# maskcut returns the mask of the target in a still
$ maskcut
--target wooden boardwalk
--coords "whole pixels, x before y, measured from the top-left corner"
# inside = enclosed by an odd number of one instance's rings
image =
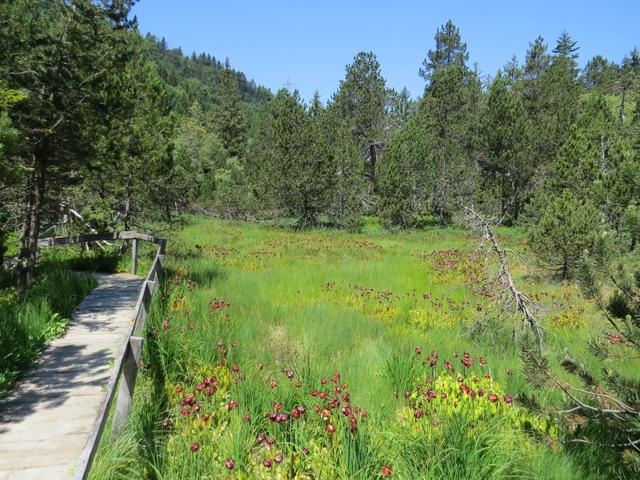
[[[64,337],[53,341],[44,352],[37,367],[23,377],[6,399],[0,402],[0,479],[34,479],[52,480],[72,478],[78,461],[105,397],[105,389],[112,373],[114,360],[124,347],[132,326],[134,310],[144,279],[127,274],[97,274],[98,286],[74,311],[70,327]]]

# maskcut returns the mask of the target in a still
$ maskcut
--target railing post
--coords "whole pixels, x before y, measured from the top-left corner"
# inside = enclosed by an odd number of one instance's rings
[[[132,241],[132,248],[131,269],[131,273],[134,275],[138,274],[137,273],[137,269],[138,249],[138,240],[134,238]]]
[[[117,438],[125,425],[130,412],[133,398],[135,383],[141,355],[142,345],[143,338],[131,336],[127,347],[127,353],[125,357],[123,369],[123,375],[120,382],[118,396],[112,425],[111,438]]]

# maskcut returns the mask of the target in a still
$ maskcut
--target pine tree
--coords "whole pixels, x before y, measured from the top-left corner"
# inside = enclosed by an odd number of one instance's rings
[[[529,119],[531,144],[529,149],[531,167],[539,174],[554,160],[561,145],[565,142],[578,111],[581,88],[577,78],[577,68],[574,60],[568,57],[547,55],[545,42],[540,36],[529,47],[522,81],[514,85],[514,90],[521,95]]]
[[[527,197],[530,182],[535,171],[532,167],[528,154],[529,140],[529,126],[524,106],[520,98],[509,86],[509,79],[499,73],[489,89],[485,107],[481,117],[481,141],[484,153],[480,160],[480,165],[485,183],[494,191],[500,203],[500,218],[508,217],[510,221],[516,222]]]
[[[571,125],[568,137],[558,151],[555,161],[550,165],[549,188],[554,195],[566,190],[571,190],[576,197],[583,199],[594,198],[594,188],[606,175],[614,170],[617,159],[615,152],[619,136],[615,117],[605,97],[601,93],[585,98],[575,122]]]
[[[320,99],[320,93],[316,90],[313,95],[311,103],[309,107],[309,112],[312,117],[315,118],[319,117],[325,110]]]
[[[531,42],[527,51],[526,56],[524,71],[525,78],[528,80],[535,80],[545,73],[550,63],[551,58],[547,52],[548,47],[541,36],[538,36],[532,44]]]
[[[563,31],[556,43],[556,47],[554,48],[553,53],[567,58],[574,59],[574,60],[578,58],[578,54],[576,53],[579,49],[577,42],[572,39],[570,35],[567,31]]]
[[[464,69],[469,57],[466,43],[462,42],[459,29],[450,19],[446,24],[441,26],[437,31],[434,38],[436,42],[435,50],[429,50],[420,70],[419,71],[420,76],[426,80],[424,81],[430,82],[433,75],[439,68],[451,65],[458,65]]]
[[[596,90],[603,93],[613,93],[617,74],[616,69],[616,65],[600,55],[596,55],[588,62],[583,71],[581,79],[586,88],[590,90]]]
[[[425,130],[418,124],[417,118],[413,118],[400,128],[385,150],[380,166],[379,175],[380,182],[379,187],[380,194],[378,211],[385,224],[391,226],[398,226],[404,228],[415,227],[421,215],[425,213],[428,196],[426,188],[428,180],[427,160],[429,153]]]
[[[594,205],[589,201],[583,201],[567,190],[552,198],[545,211],[538,223],[530,227],[528,240],[530,247],[542,264],[558,275],[563,279],[569,278],[573,275],[575,266],[583,251],[591,248],[601,228],[601,217]]]
[[[17,106],[12,119],[26,141],[19,144],[17,156],[29,170],[24,201],[22,240],[20,255],[21,286],[24,290],[33,277],[42,212],[50,187],[57,188],[64,184],[63,178],[69,179],[81,164],[92,156],[94,115],[106,116],[114,106],[103,103],[104,92],[116,84],[111,80],[120,73],[134,53],[131,46],[129,29],[135,25],[126,18],[132,2],[116,0],[96,3],[88,0],[37,2],[18,0],[0,3],[0,18],[4,19],[0,33],[0,40],[3,50],[12,54],[0,56],[0,75],[7,80],[7,89],[29,92],[28,98]],[[12,76],[11,72],[26,72]]]
[[[418,118],[421,127],[425,129],[430,149],[427,161],[429,177],[426,189],[430,190],[430,203],[432,212],[441,223],[448,223],[462,204],[470,200],[474,192],[477,180],[477,169],[473,158],[476,147],[479,106],[481,91],[480,83],[473,73],[467,72],[459,65],[453,64],[438,69],[432,77],[431,82],[419,107]]]
[[[389,102],[389,113],[391,121],[394,127],[404,125],[415,112],[416,108],[416,102],[411,97],[410,93],[406,87],[402,87],[404,88],[399,92],[392,89],[388,92]]]
[[[247,121],[245,112],[242,105],[238,84],[233,71],[229,67],[225,67],[222,73],[221,81],[218,87],[217,98],[217,103],[215,111],[215,122],[216,132],[222,141],[224,147],[230,156],[240,157],[244,156],[247,138]]]
[[[366,167],[365,174],[371,188],[375,190],[376,178],[375,174],[378,155],[382,148],[383,130],[385,116],[386,94],[385,82],[380,70],[380,65],[373,53],[369,52],[360,52],[355,57],[353,62],[347,66],[345,79],[341,81],[338,91],[333,100],[331,107],[337,117],[342,121],[347,122],[350,126],[354,140],[360,149],[362,160]]]
[[[310,116],[300,101],[296,91],[292,94],[282,88],[266,106],[265,116],[259,138],[256,143],[257,148],[255,165],[259,172],[258,177],[261,193],[289,214],[297,218],[300,226],[306,227],[317,224],[320,214],[326,210],[330,179],[328,172],[331,163],[327,161],[327,145],[317,140]]]
[[[330,168],[327,172],[330,194],[328,201],[327,212],[332,223],[339,228],[351,230],[357,230],[361,227],[363,210],[362,197],[364,186],[363,164],[360,159],[359,149],[352,137],[348,124],[327,118],[322,127],[324,131],[321,138],[316,140],[330,145]]]
[[[204,203],[211,199],[217,187],[215,183],[214,172],[225,167],[227,160],[229,156],[221,140],[208,123],[205,115],[198,103],[193,103],[188,116],[182,119],[176,133],[174,144],[173,157],[174,161],[173,172],[174,179],[173,184],[174,188],[181,191],[180,197],[185,204]]]

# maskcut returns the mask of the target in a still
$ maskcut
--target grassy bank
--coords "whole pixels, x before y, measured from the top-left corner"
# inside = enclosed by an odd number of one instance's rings
[[[562,440],[566,427],[548,409],[563,401],[558,392],[530,387],[522,373],[518,346],[508,317],[496,319],[478,335],[478,321],[489,317],[491,297],[475,286],[484,273],[484,261],[476,253],[477,238],[467,231],[434,228],[419,232],[389,233],[370,225],[361,235],[322,230],[305,232],[221,221],[197,220],[170,239],[168,261],[170,276],[150,321],[144,356],[145,369],[137,387],[133,417],[123,437],[103,445],[93,478],[383,478],[599,478],[607,472],[606,452],[596,458],[586,449],[566,449]],[[550,281],[533,268],[517,262],[514,268],[517,283],[543,305],[548,348],[559,360],[567,350],[589,367],[598,365],[585,340],[607,328],[591,304],[585,301],[575,286]],[[528,257],[521,232],[500,230],[500,240]],[[628,364],[630,373],[638,366]]]

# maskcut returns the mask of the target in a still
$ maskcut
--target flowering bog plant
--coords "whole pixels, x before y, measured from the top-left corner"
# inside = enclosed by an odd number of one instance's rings
[[[433,351],[428,359],[423,362],[431,371],[424,381],[418,382],[412,390],[404,392],[405,406],[399,413],[399,421],[404,424],[413,424],[414,428],[421,428],[425,422],[431,427],[424,430],[430,436],[438,431],[437,427],[449,417],[455,415],[463,416],[469,423],[469,433],[481,425],[483,420],[493,417],[501,417],[509,427],[521,428],[541,434],[557,436],[557,428],[550,418],[535,415],[515,404],[513,395],[505,392],[502,386],[494,380],[486,360],[482,357],[475,358],[465,351],[458,362],[446,360],[440,362],[438,353]]]

